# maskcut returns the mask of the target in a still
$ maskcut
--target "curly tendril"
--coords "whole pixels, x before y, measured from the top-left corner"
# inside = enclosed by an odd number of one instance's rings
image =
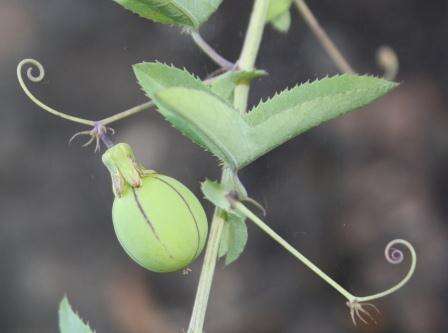
[[[96,125],[94,121],[81,118],[69,115],[66,114],[46,105],[31,93],[24,81],[22,74],[24,66],[29,66],[26,71],[27,77],[29,80],[35,83],[41,82],[45,76],[45,72],[44,68],[42,64],[36,60],[32,59],[25,59],[18,63],[17,70],[17,76],[19,83],[21,87],[25,93],[31,100],[34,103],[44,110],[52,114],[65,119],[82,124],[92,126]],[[37,69],[38,75],[33,74],[33,69]]]
[[[29,65],[34,64],[38,71],[38,75],[36,77],[33,73],[33,67],[29,67],[27,70],[27,76],[31,82],[38,82],[42,81],[45,76],[45,70],[43,66],[38,62],[31,59],[29,59]]]
[[[413,275],[415,271],[417,260],[416,252],[412,244],[405,240],[401,239],[395,239],[388,243],[385,249],[385,255],[386,259],[389,263],[396,264],[403,262],[404,258],[403,252],[395,247],[398,245],[404,246],[411,254],[411,262],[409,270],[403,279],[398,283],[392,287],[384,291],[374,294],[362,297],[356,296],[351,293],[328,275],[280,236],[263,221],[250,210],[237,198],[227,195],[226,197],[229,201],[231,207],[252,221],[261,229],[307,267],[347,299],[347,305],[350,310],[350,316],[356,326],[356,319],[368,324],[368,320],[375,322],[374,318],[367,309],[373,309],[379,311],[374,305],[367,302],[382,298],[397,291],[407,283]]]
[[[406,284],[410,279],[413,275],[415,271],[417,261],[417,257],[416,252],[412,244],[405,240],[401,239],[395,239],[387,244],[385,251],[385,256],[387,261],[392,264],[398,264],[402,263],[404,259],[404,255],[402,251],[393,246],[400,245],[404,246],[411,254],[411,264],[408,272],[402,280],[394,286],[382,292],[373,295],[362,297],[354,297],[359,302],[364,302],[371,301],[377,299],[382,298],[398,290]]]
[[[31,101],[44,110],[54,115],[67,120],[93,127],[92,131],[96,131],[95,126],[101,125],[105,126],[114,122],[124,119],[154,106],[154,103],[151,101],[141,104],[106,118],[99,121],[95,121],[69,115],[53,108],[45,104],[32,94],[25,83],[22,73],[25,66],[29,66],[26,71],[26,77],[32,82],[37,83],[42,81],[45,76],[45,71],[43,65],[35,59],[25,59],[20,61],[17,67],[17,76],[20,86]],[[37,69],[37,75],[33,72]]]
[[[357,322],[356,319],[358,319],[366,324],[370,321],[376,323],[371,313],[366,309],[370,308],[379,313],[379,310],[372,304],[367,302],[382,298],[402,288],[410,279],[413,275],[415,271],[417,260],[416,252],[412,244],[405,240],[399,239],[395,239],[388,243],[385,249],[385,257],[388,262],[392,264],[399,264],[403,262],[404,258],[403,252],[395,247],[397,245],[401,245],[407,248],[411,255],[411,263],[409,271],[402,280],[391,288],[379,293],[373,295],[362,297],[358,297],[351,295],[349,296],[347,304],[350,310],[350,316],[355,326]]]
[[[404,259],[404,255],[402,251],[398,249],[392,247],[392,243],[389,243],[387,247],[385,249],[385,256],[387,261],[392,264],[401,264]]]
[[[42,81],[45,76],[45,69],[41,63],[34,59],[25,59],[20,61],[17,67],[17,75],[18,81],[21,87],[30,100],[42,109],[54,115],[70,121],[90,126],[92,126],[92,130],[79,132],[81,134],[93,134],[98,131],[99,126],[106,126],[117,121],[124,119],[148,109],[154,106],[154,102],[150,101],[133,107],[98,121],[90,120],[74,116],[72,116],[57,110],[45,104],[32,94],[25,83],[22,73],[25,66],[29,66],[26,70],[26,78],[32,82],[37,83]],[[209,79],[204,81],[205,84],[210,84],[214,78]],[[229,70],[236,70],[235,66]],[[37,69],[37,75],[33,72]]]
[[[387,46],[381,46],[376,53],[376,59],[378,66],[382,68],[384,72],[383,77],[388,80],[394,80],[398,74],[399,68],[399,59],[395,51],[391,47]]]

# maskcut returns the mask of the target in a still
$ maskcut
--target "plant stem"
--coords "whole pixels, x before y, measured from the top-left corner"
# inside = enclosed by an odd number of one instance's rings
[[[240,202],[235,202],[235,208],[239,211],[245,216],[251,220],[261,229],[273,239],[277,242],[295,257],[300,260],[303,264],[315,273],[345,297],[345,298],[350,301],[356,298],[341,286],[303,255],[293,247],[253,213]]]
[[[223,228],[225,222],[220,215],[220,209],[216,208],[212,219],[209,237],[198,287],[192,314],[189,325],[188,333],[202,333],[204,325],[206,311],[218,255],[219,244]],[[249,70],[253,68],[257,56],[263,33],[269,4],[269,0],[255,0],[251,15],[250,21],[240,58],[238,63],[242,70]],[[247,103],[249,88],[249,84],[236,86],[234,104],[241,112],[245,112]],[[222,183],[229,182],[228,178],[232,176],[233,171],[225,167],[223,171],[222,178]]]
[[[193,31],[192,33],[191,31],[191,36],[194,41],[199,48],[213,61],[222,68],[226,70],[231,70],[234,66],[234,64],[223,57],[212,47],[207,43],[197,31]]]
[[[205,254],[199,282],[192,314],[188,330],[188,333],[201,333],[204,323],[212,283],[217,260],[217,255],[219,247],[219,242],[225,221],[221,218],[217,216],[219,210],[216,210],[213,219],[210,230],[206,253]]]
[[[104,126],[136,114],[149,108],[154,106],[154,102],[150,101],[121,112],[107,118],[103,119],[98,122],[104,125]]]
[[[253,70],[262,38],[269,4],[269,0],[256,0],[254,4],[249,24],[244,43],[238,63],[239,68],[243,71],[249,71]],[[241,113],[245,113],[247,108],[248,98],[250,86],[249,83],[241,83],[236,87],[234,96],[234,105]]]
[[[305,21],[308,25],[323,47],[332,60],[333,60],[340,71],[346,73],[354,74],[355,72],[348,62],[336,46],[329,37],[325,30],[320,24],[310,9],[307,5],[304,0],[295,0],[295,4],[297,8],[300,15],[302,15]]]
[[[202,333],[205,319],[206,312],[215,270],[221,236],[225,221],[221,215],[221,211],[219,208],[215,208],[209,234],[207,245],[200,277],[199,281],[192,313],[188,329],[188,333]],[[224,167],[221,182],[226,182],[230,174],[230,170]]]

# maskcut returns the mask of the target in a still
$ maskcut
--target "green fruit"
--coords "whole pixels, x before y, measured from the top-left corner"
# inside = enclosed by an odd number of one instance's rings
[[[112,211],[113,223],[117,237],[128,255],[135,261],[146,269],[156,272],[173,272],[186,267],[199,256],[205,245],[208,227],[205,213],[199,201],[189,189],[175,179],[144,169],[135,162],[134,156],[131,148],[125,144],[117,144],[104,153],[103,161],[111,173],[113,181],[115,197]]]

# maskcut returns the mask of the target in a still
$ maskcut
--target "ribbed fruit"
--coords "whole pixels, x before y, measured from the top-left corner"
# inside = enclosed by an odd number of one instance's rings
[[[208,227],[205,213],[197,198],[183,184],[172,178],[158,174],[152,174],[142,179],[142,185],[137,188],[131,188],[121,197],[116,197],[113,206],[113,223],[116,234],[122,246],[130,257],[146,269],[156,272],[171,272],[179,270],[187,266],[198,257],[205,245]]]

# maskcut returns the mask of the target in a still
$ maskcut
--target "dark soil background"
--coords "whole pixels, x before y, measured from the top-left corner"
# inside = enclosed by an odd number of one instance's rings
[[[244,255],[230,267],[218,266],[207,316],[206,333],[342,332],[421,333],[448,332],[448,269],[448,162],[447,63],[448,2],[444,0],[309,0],[309,4],[353,66],[360,72],[381,75],[374,58],[376,49],[386,43],[395,49],[401,61],[400,88],[371,106],[313,130],[282,146],[240,172],[250,194],[268,209],[267,221],[280,233],[347,288],[361,295],[384,289],[400,279],[408,265],[392,266],[385,262],[382,251],[389,240],[403,237],[416,245],[420,260],[413,280],[399,292],[375,303],[382,310],[377,325],[352,327],[344,299],[253,226],[249,225],[250,239]],[[71,114],[97,120],[146,101],[133,76],[130,65],[145,60],[172,63],[204,77],[217,68],[179,30],[140,19],[109,0],[0,0],[0,332],[57,332],[57,307],[66,292],[73,305],[98,332],[159,333],[183,332],[187,327],[202,259],[192,266],[194,272],[186,277],[179,274],[160,275],[143,270],[125,256],[116,239],[111,224],[112,195],[108,173],[92,149],[67,144],[70,135],[86,128],[46,114],[33,105],[19,88],[14,74],[19,60],[30,57],[40,60],[48,72],[43,84],[30,84],[32,91],[44,101]],[[128,142],[147,166],[181,180],[199,195],[199,182],[206,177],[216,179],[220,172],[215,160],[178,133],[154,111],[148,111],[114,125],[117,140]],[[257,64],[271,74],[253,84],[251,104],[296,83],[338,72],[304,23],[294,12],[291,33],[282,36],[268,27]],[[238,57],[252,1],[227,0],[201,31],[206,39],[230,60]]]

